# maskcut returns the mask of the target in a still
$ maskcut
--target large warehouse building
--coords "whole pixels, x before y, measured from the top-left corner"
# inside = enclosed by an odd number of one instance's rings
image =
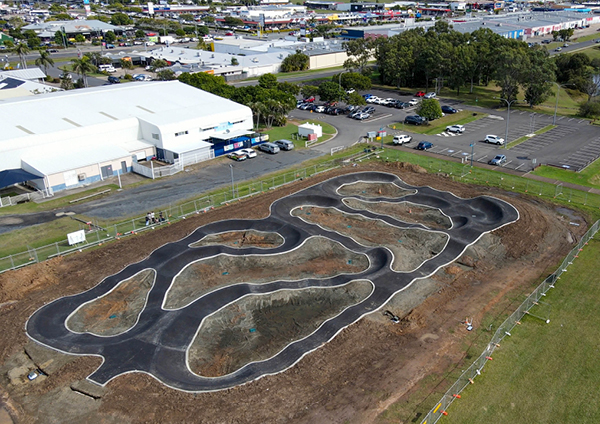
[[[29,97],[8,99],[0,103],[0,173],[5,181],[20,182],[29,173],[29,183],[50,195],[54,192],[101,180],[125,172],[129,172],[138,160],[156,157],[166,162],[188,164],[212,158],[221,153],[227,140],[251,133],[253,125],[251,109],[247,107],[176,81],[122,84],[61,92]],[[213,140],[219,140],[217,147]]]

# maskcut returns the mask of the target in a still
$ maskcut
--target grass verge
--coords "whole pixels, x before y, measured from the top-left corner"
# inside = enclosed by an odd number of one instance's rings
[[[390,128],[395,130],[400,129],[403,131],[419,134],[428,135],[435,135],[444,132],[447,126],[452,125],[459,124],[463,125],[488,116],[488,114],[482,113],[475,113],[472,111],[464,110],[454,114],[449,114],[430,123],[425,126],[420,126],[406,125],[402,122],[389,125]]]
[[[534,137],[524,136],[523,136],[509,143],[508,142],[507,148],[509,149],[518,145]],[[539,130],[534,132],[535,135],[540,135],[554,128],[556,128],[556,125],[549,125]]]
[[[543,301],[551,305],[550,323],[528,316],[523,319],[522,325],[515,328],[511,337],[505,339],[494,355],[494,361],[486,364],[485,373],[462,393],[462,399],[452,404],[448,416],[443,418],[439,423],[468,423],[551,422],[555,423],[600,422],[600,386],[596,381],[600,366],[597,360],[600,341],[600,317],[597,313],[597,306],[600,301],[599,278],[596,265],[600,254],[600,241],[592,239],[554,289]]]
[[[597,159],[586,168],[578,173],[568,170],[544,165],[537,168],[531,173],[552,179],[598,189],[600,189],[600,159]]]

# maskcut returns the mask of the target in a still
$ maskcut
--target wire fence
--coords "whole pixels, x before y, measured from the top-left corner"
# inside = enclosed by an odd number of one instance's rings
[[[473,384],[476,377],[481,375],[481,371],[487,362],[492,359],[492,354],[506,336],[510,336],[514,327],[519,324],[525,315],[534,315],[529,311],[534,307],[542,304],[541,299],[545,296],[547,291],[553,288],[557,281],[578,256],[590,239],[594,237],[600,227],[600,220],[594,223],[581,239],[575,248],[572,249],[555,272],[543,281],[525,300],[512,315],[509,316],[499,327],[483,352],[446,392],[441,399],[429,412],[421,422],[423,424],[434,424],[442,417],[448,414],[447,412],[448,408],[457,397],[469,384]]]
[[[146,223],[146,215],[140,216],[114,224],[104,224],[94,221],[90,223],[86,232],[86,241],[75,245],[70,245],[66,239],[47,245],[28,249],[24,251],[0,258],[0,273],[50,259],[54,257],[68,254],[105,243],[111,240],[136,234],[143,231],[156,228],[183,219],[188,215],[204,213],[209,210],[239,199],[250,197],[276,188],[338,167],[347,157],[342,157],[305,168],[286,172],[263,180],[239,183],[227,189],[177,205],[155,210],[156,221]],[[158,216],[162,216],[163,220],[159,220]]]

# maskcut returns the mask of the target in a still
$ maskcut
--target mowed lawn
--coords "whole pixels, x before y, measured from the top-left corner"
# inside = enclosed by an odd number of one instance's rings
[[[549,325],[534,317],[527,317],[512,332],[512,336],[505,338],[473,385],[469,385],[461,397],[448,408],[448,416],[442,418],[438,423],[496,423],[500,424],[511,423],[530,424],[547,423],[600,423],[600,385],[598,381],[600,370],[600,274],[598,265],[600,260],[600,241],[592,239],[556,284],[556,288],[549,291],[544,301],[551,305]]]

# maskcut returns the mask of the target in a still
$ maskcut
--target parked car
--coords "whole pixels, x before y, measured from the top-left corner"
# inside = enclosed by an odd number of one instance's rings
[[[424,141],[420,141],[416,148],[418,150],[426,150],[430,149],[434,147],[432,143],[430,142]]]
[[[365,107],[362,111],[366,113],[374,113],[375,111],[375,107],[371,106],[366,106],[368,107]]]
[[[108,78],[108,82],[111,84],[113,84],[120,83],[120,79],[117,77],[113,76],[109,76]]]
[[[243,152],[239,151],[234,151],[236,152],[229,153],[227,156],[227,157],[236,161],[242,161],[247,159],[247,155]]]
[[[294,145],[292,141],[284,139],[279,139],[281,140],[277,140],[273,143],[276,144],[281,150],[285,150],[287,151],[292,150],[294,149]]]
[[[347,94],[351,94],[355,92],[356,90],[352,88],[351,88],[347,90],[346,91]]]
[[[545,39],[540,42],[543,44],[550,44],[551,42],[551,40],[549,39]]]
[[[423,97],[426,99],[432,99],[436,98],[436,93],[434,92],[430,92],[426,94]]]
[[[369,103],[377,103],[379,100],[380,99],[376,96],[371,96],[367,98],[366,97],[366,102]]]
[[[250,148],[243,148],[245,149],[240,149],[239,152],[245,154],[247,158],[252,158],[257,157],[257,153],[254,149]]]
[[[449,106],[446,105],[441,107],[442,112],[446,114],[453,114],[458,112],[459,111],[450,106]]]
[[[361,112],[355,116],[355,119],[359,120],[363,120],[367,119],[371,117],[371,114],[369,113]]]
[[[446,127],[446,131],[448,132],[457,133],[463,133],[465,129],[464,125],[451,125]]]
[[[268,142],[259,145],[259,149],[262,151],[273,154],[279,153],[280,149],[276,144],[269,142]]]
[[[373,96],[372,94],[363,94],[362,96],[365,100]]]
[[[111,44],[106,44],[106,48],[109,49],[114,49],[115,47],[115,45]]]
[[[225,33],[225,36],[232,36],[235,34],[232,32],[229,32]]]
[[[48,53],[57,53],[60,51],[57,49],[48,49],[48,51],[47,49]]]
[[[504,139],[498,136],[494,135],[486,135],[484,142],[492,144],[501,145],[505,144],[504,143]]]
[[[425,96],[426,93],[422,91],[418,91],[415,95],[415,97],[421,97]]]
[[[427,121],[425,118],[418,115],[410,115],[405,117],[404,123],[407,124],[418,125],[422,125],[426,123]]]
[[[313,105],[312,104],[307,102],[308,103],[303,103],[300,107],[301,110],[311,110]]]
[[[303,101],[306,103],[313,103],[315,101],[315,97],[314,96],[310,96],[310,97],[304,99]]]
[[[326,107],[323,105],[319,105],[315,107],[314,111],[320,113],[326,112],[325,111]]]
[[[416,99],[412,99],[408,101],[408,103],[410,106],[414,106],[418,105],[418,100]]]
[[[404,109],[410,106],[411,105],[407,102],[398,101],[395,105],[395,108],[400,109]]]
[[[396,145],[401,145],[406,143],[410,143],[412,139],[412,137],[408,135],[400,134],[402,135],[395,135],[393,139],[393,144]]]
[[[507,159],[505,155],[497,155],[489,161],[488,164],[492,165],[499,166],[505,163]]]
[[[557,47],[555,50],[557,52],[559,52],[563,49],[561,47]]]
[[[351,118],[357,118],[355,117],[362,113],[364,113],[359,109],[355,109],[355,110],[350,113],[349,113],[348,117]]]
[[[563,47],[567,48],[565,47],[569,47],[569,44],[568,43],[564,43],[563,46]]]

